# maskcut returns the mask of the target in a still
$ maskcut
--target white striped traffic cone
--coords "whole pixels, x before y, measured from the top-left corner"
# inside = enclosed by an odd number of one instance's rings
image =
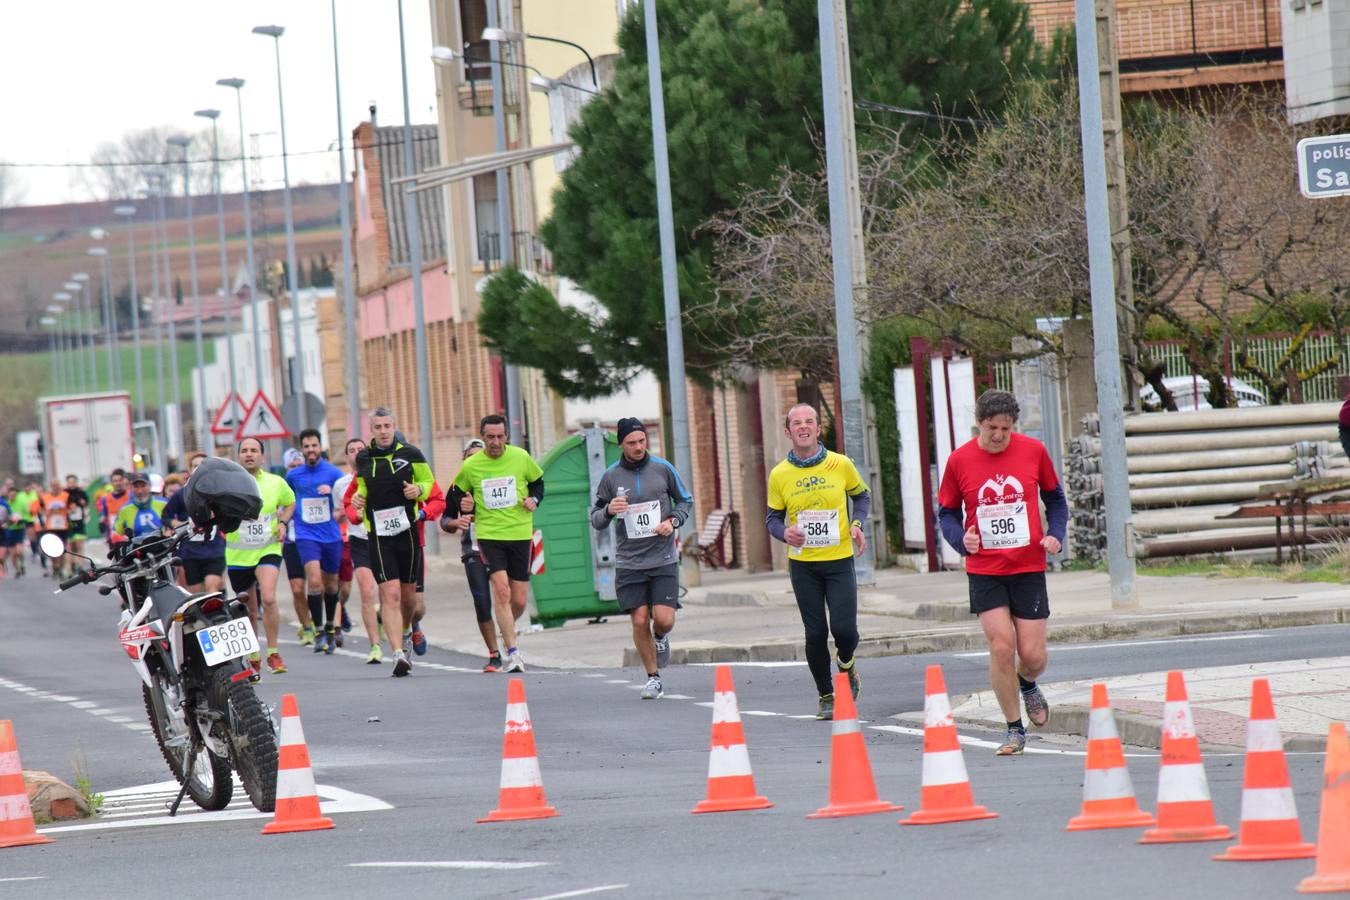
[[[1231,839],[1232,833],[1228,827],[1217,823],[1182,673],[1175,670],[1168,673],[1162,730],[1157,809],[1157,827],[1150,829],[1139,839],[1140,843],[1188,842]]]
[[[508,682],[508,692],[498,807],[477,821],[481,823],[553,817],[558,815],[555,808],[547,804],[536,751],[532,726],[522,679],[514,678]]]
[[[1082,810],[1065,828],[1070,831],[1155,825],[1155,818],[1138,807],[1106,689],[1105,684],[1093,684]]]
[[[312,769],[298,711],[298,705],[294,694],[285,694],[282,698],[282,707],[274,820],[262,829],[262,834],[271,834],[330,829],[334,827],[332,820],[322,816]]]
[[[762,796],[757,796],[735,693],[730,667],[722,664],[716,670],[707,795],[691,812],[702,813],[768,808],[773,804]]]
[[[901,823],[908,825],[934,824],[992,818],[998,815],[975,803],[950,705],[941,666],[934,664],[926,668],[921,800],[920,808]]]

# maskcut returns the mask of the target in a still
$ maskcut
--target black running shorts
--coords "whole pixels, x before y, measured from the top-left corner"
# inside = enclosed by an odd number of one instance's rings
[[[478,542],[481,556],[489,575],[499,571],[505,571],[510,581],[527,582],[530,578],[531,539],[513,540],[491,540],[479,538]]]
[[[970,607],[971,614],[977,614],[1000,607],[1007,607],[1015,619],[1045,619],[1049,617],[1048,595],[1045,573],[1041,571],[997,576],[992,575],[968,574]]]

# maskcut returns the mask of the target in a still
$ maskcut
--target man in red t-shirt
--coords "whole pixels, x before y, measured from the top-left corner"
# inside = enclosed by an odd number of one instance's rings
[[[1035,681],[1047,664],[1046,621],[1049,615],[1045,555],[1059,553],[1066,531],[1069,506],[1046,449],[1039,441],[1013,431],[1020,409],[1012,393],[989,389],[976,402],[977,436],[950,454],[938,493],[940,523],[945,540],[966,558],[971,613],[977,614],[989,645],[991,683],[1008,725],[1006,740],[996,751],[1000,756],[1021,753],[1026,745],[1018,688],[1032,723],[1039,727],[1048,722],[1049,706]],[[1043,533],[1038,495],[1045,508],[1048,525]]]

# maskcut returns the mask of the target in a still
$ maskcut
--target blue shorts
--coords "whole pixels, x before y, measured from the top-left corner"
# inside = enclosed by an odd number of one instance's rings
[[[343,554],[343,543],[339,541],[323,542],[305,539],[298,539],[293,543],[302,565],[318,560],[321,571],[330,574],[337,574],[340,568]]]

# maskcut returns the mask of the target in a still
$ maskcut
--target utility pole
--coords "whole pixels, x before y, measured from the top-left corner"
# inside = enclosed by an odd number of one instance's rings
[[[1107,189],[1107,167],[1103,137],[1101,80],[1090,76],[1098,56],[1094,0],[1075,0],[1085,203],[1091,290],[1095,375],[1101,431],[1103,494],[1106,522],[1106,539],[1112,610],[1134,609],[1139,605],[1135,575],[1135,562],[1130,553],[1130,506],[1124,432],[1119,339]]]
[[[866,336],[859,327],[854,304],[855,289],[865,292],[868,280],[863,236],[852,95],[848,28],[845,0],[818,0],[822,83],[837,342],[838,367],[845,451],[866,479],[869,473],[865,405],[861,387],[862,362],[867,352]],[[855,558],[857,582],[864,584],[874,583],[872,546]]]
[[[1115,301],[1123,371],[1123,400],[1126,408],[1138,411],[1138,394],[1135,377],[1137,370],[1137,352],[1134,339],[1135,317],[1132,277],[1132,258],[1119,75],[1118,55],[1114,41],[1116,9],[1116,0],[1095,0],[1095,21],[1104,149],[1112,256],[1114,263]]]

